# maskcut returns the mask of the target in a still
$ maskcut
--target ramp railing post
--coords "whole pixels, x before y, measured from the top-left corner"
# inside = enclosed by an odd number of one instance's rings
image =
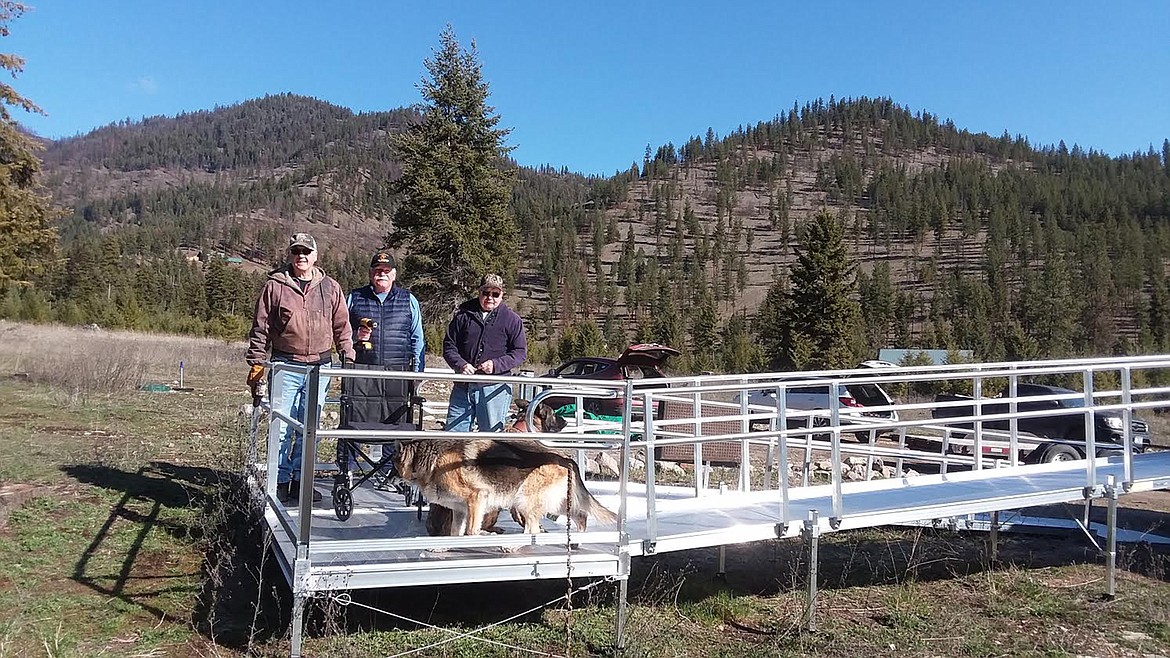
[[[783,523],[788,524],[789,487],[788,474],[789,461],[788,448],[788,431],[786,407],[786,388],[782,385],[777,387],[777,422],[779,433],[778,473],[777,480],[781,493],[781,518]]]
[[[1123,478],[1122,485],[1123,490],[1128,492],[1133,483],[1133,461],[1132,402],[1132,377],[1131,366],[1122,366],[1121,372],[1122,402],[1125,406],[1122,413],[1124,448],[1122,452],[1123,466]]]
[[[694,480],[695,496],[699,497],[706,486],[706,480],[703,467],[703,445],[702,441],[703,431],[701,419],[702,415],[702,410],[700,394],[696,392],[692,393],[693,435],[695,439],[692,450],[693,454]],[[694,385],[701,385],[697,377]],[[746,397],[746,391],[742,394]]]
[[[656,476],[655,461],[655,445],[653,411],[653,393],[645,392],[643,399],[644,438],[646,445],[646,504],[647,536],[644,541],[645,551],[648,555],[654,553],[657,535],[656,512],[655,500],[656,496],[655,483]]]
[[[271,497],[275,495],[279,464],[281,439],[284,432],[287,428],[287,423],[273,412],[277,400],[283,400],[285,379],[277,377],[279,364],[274,364],[270,370],[269,387],[269,415],[266,452],[267,472],[265,487],[266,496]]]
[[[303,426],[301,449],[301,461],[298,526],[299,530],[298,543],[307,545],[310,539],[314,484],[313,480],[316,463],[316,437],[320,411],[319,400],[321,395],[319,375],[321,369],[319,365],[311,368],[307,374],[307,383],[302,420]]]
[[[1095,402],[1093,392],[1093,370],[1086,368],[1083,372],[1084,394],[1084,405],[1086,410],[1084,416],[1086,484],[1086,491],[1093,490],[1097,485],[1095,458],[1096,454],[1095,441]]]
[[[837,394],[840,383],[837,379],[829,383],[830,389],[829,395],[831,431],[830,435],[831,445],[831,460],[833,468],[832,479],[832,510],[831,519],[840,520],[843,515],[843,500],[842,487],[844,476],[844,465],[842,460],[840,442],[841,438],[840,415],[840,400]]]
[[[1107,523],[1107,597],[1115,599],[1117,546],[1117,519],[1118,493],[1115,476],[1111,474],[1107,477],[1106,494],[1108,502]]]
[[[1008,387],[1010,419],[1009,420],[1009,463],[1014,466],[1022,460],[1019,459],[1018,436],[1018,403],[1016,399],[1018,394],[1018,376],[1013,373],[1009,378]],[[1016,367],[1012,365],[1012,371]]]
[[[631,380],[626,380],[624,399],[622,403],[622,440],[621,459],[619,465],[619,487],[618,520],[619,541],[618,548],[619,566],[615,648],[619,657],[624,652],[626,628],[628,613],[628,580],[630,572],[629,535],[627,524],[630,462],[632,458],[631,437],[632,433],[633,385]],[[647,462],[652,461],[652,455],[648,455]]]
[[[983,450],[982,433],[983,423],[982,419],[983,413],[982,401],[983,397],[982,377],[977,375],[973,381],[973,401],[976,418],[973,427],[974,429],[972,453],[974,460],[973,470],[982,470]]]
[[[819,514],[815,508],[808,513],[803,532],[806,545],[808,550],[807,593],[805,613],[805,624],[808,631],[817,631],[816,611],[818,568],[818,556],[820,529],[818,520]]]
[[[750,473],[751,475],[750,450],[750,442],[747,438],[740,441],[740,473],[739,477],[740,483],[739,490],[746,492],[751,490]],[[740,403],[741,427],[741,434],[745,435],[749,432],[750,426],[750,422],[747,416],[748,412],[748,396],[745,389],[744,395],[741,395]],[[741,380],[741,383],[746,384],[746,380]]]

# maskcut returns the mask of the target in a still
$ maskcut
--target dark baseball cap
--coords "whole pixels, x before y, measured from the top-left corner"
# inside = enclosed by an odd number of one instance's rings
[[[384,250],[380,250],[374,254],[371,260],[370,269],[373,269],[377,267],[387,267],[391,269],[396,269],[396,261],[392,253]]]

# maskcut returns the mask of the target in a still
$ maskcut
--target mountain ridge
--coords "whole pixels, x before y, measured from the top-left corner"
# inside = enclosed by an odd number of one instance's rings
[[[713,133],[647,150],[641,166],[607,177],[588,177],[563,169],[523,167],[512,205],[525,239],[515,299],[541,337],[557,337],[579,321],[616,322],[643,336],[661,295],[638,287],[678,286],[714,295],[723,320],[756,311],[776,276],[792,263],[803,223],[822,210],[842,217],[847,226],[850,252],[859,266],[863,298],[884,265],[905,310],[874,334],[874,340],[942,343],[969,340],[974,330],[943,329],[938,299],[954,300],[955,292],[939,293],[941,285],[982,286],[976,296],[1024,328],[1024,294],[1051,254],[1083,257],[1086,230],[1101,231],[1107,255],[1138,252],[1165,267],[1170,243],[1163,233],[1170,215],[1170,147],[1116,158],[1060,145],[1036,150],[1024,138],[967,132],[925,111],[916,114],[886,98],[831,99],[793,108],[719,138]],[[280,258],[282,237],[295,229],[320,233],[343,278],[365,278],[360,255],[386,234],[396,201],[388,186],[398,166],[386,138],[418,118],[412,109],[359,114],[317,99],[280,94],[214,110],[110,126],[48,145],[45,154],[46,184],[59,202],[74,210],[61,227],[67,242],[103,234],[133,235],[138,249],[162,250],[183,243],[246,256],[259,265]],[[1116,300],[1108,309],[1122,342],[1141,341],[1155,288],[1165,283],[1148,271],[1109,276]],[[987,263],[1012,256],[999,282]],[[674,292],[676,308],[698,299]],[[1146,237],[1133,244],[1131,223]]]

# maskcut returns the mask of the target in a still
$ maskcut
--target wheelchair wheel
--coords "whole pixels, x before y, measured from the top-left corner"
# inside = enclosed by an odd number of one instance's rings
[[[332,496],[334,509],[337,518],[342,521],[346,521],[351,516],[353,509],[353,498],[350,490],[339,482],[334,487]]]

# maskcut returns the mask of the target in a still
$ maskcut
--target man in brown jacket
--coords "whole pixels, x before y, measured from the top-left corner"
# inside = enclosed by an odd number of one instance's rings
[[[246,359],[251,368],[248,378],[249,385],[256,386],[263,378],[265,361],[322,365],[318,413],[331,379],[324,373],[332,360],[331,351],[335,346],[344,363],[355,359],[349,315],[341,285],[315,266],[318,254],[315,239],[307,233],[296,233],[289,239],[289,264],[270,272],[259,296],[249,337]],[[277,480],[277,496],[282,503],[298,498],[301,466],[301,435],[290,426],[284,426],[282,434]],[[294,418],[303,418],[308,378],[302,373],[281,371],[272,380],[272,409]],[[321,501],[321,495],[314,491],[313,502]],[[271,422],[288,425],[274,417]]]

